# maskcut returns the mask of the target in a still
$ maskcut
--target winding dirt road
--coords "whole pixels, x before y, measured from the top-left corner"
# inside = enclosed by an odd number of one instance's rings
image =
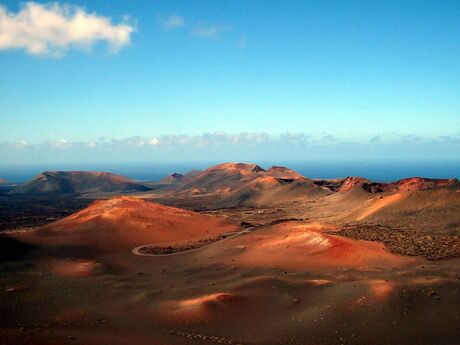
[[[242,235],[247,234],[251,232],[250,230],[255,228],[251,227],[238,232],[237,232],[232,235],[205,245],[200,247],[188,250],[165,254],[157,254],[143,253],[141,252],[142,248],[152,246],[164,246],[168,243],[155,243],[142,245],[135,248],[131,251],[134,255],[145,256],[162,257],[178,255],[185,254],[198,251],[216,244]]]

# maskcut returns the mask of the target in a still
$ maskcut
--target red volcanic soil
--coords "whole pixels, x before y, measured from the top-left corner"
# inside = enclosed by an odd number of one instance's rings
[[[304,202],[321,199],[331,194],[349,194],[336,199],[343,199],[366,208],[370,206],[365,201],[371,197],[399,193],[405,193],[447,188],[452,189],[460,185],[456,179],[431,179],[415,177],[389,183],[383,183],[373,182],[363,177],[350,177],[328,180],[314,180],[304,177],[298,173],[286,167],[274,166],[266,170],[255,164],[227,163],[211,167],[187,179],[179,177],[180,182],[170,183],[170,187],[165,191],[160,189],[160,193],[154,192],[146,196],[165,203],[203,209],[207,205],[211,208],[225,208],[252,205],[279,205],[283,203],[298,202]],[[341,212],[339,217],[353,219],[363,219],[388,205],[383,202],[379,202],[372,206],[369,212],[356,205],[356,215],[349,218],[345,203],[345,212]],[[329,205],[331,210],[341,207],[337,204],[324,199]],[[389,203],[397,202],[398,197],[384,200]],[[170,176],[164,182],[177,179]]]
[[[266,170],[255,164],[227,163],[211,167],[187,180],[172,184],[173,188],[159,194],[155,192],[146,196],[165,203],[202,209],[208,207],[212,209],[238,207],[252,205],[275,206],[285,203],[319,201],[318,204],[326,205],[325,213],[332,213],[335,219],[346,219],[350,221],[361,220],[380,213],[381,211],[403,203],[407,194],[430,190],[447,189],[451,190],[460,187],[459,182],[455,179],[433,179],[414,177],[390,183],[383,183],[373,182],[363,177],[350,177],[328,180],[314,180],[304,177],[298,173],[286,167],[274,166]],[[370,202],[373,197],[383,199]]]
[[[284,179],[298,179],[303,177],[302,175],[291,169],[285,167],[279,166],[271,166],[273,167],[269,168],[267,172],[272,176]]]
[[[357,220],[361,220],[377,212],[385,207],[386,207],[402,199],[403,195],[400,193],[396,193],[384,197],[371,199],[369,204],[356,219]]]
[[[134,197],[118,197],[107,200],[101,200],[95,202],[83,210],[56,222],[39,228],[34,231],[17,235],[18,239],[36,244],[69,246],[70,247],[84,247],[106,251],[128,251],[139,245],[160,242],[177,242],[202,239],[226,232],[231,232],[237,230],[236,226],[228,222],[209,216],[190,211],[148,202]]]
[[[219,207],[231,207],[237,205],[272,205],[299,200],[306,200],[318,198],[328,193],[325,190],[315,184],[310,180],[302,177],[297,179],[286,179],[275,177],[268,175],[263,175],[248,182],[242,186],[232,191],[227,193],[224,199],[216,203]]]
[[[389,185],[396,188],[401,191],[415,191],[435,188],[440,187],[444,187],[453,186],[458,184],[458,180],[453,178],[449,179],[433,179],[418,177],[411,177],[413,178],[408,178],[397,181],[398,182],[390,183]]]
[[[255,164],[229,163],[214,166],[196,175],[189,181],[179,187],[178,191],[182,192],[203,193],[208,193],[224,191],[230,191],[238,188],[254,178],[258,177],[260,172],[265,172],[265,170]]]
[[[366,179],[361,177],[347,177],[347,178],[343,180],[343,181],[338,189],[338,191],[343,192],[349,191],[357,187],[362,187],[364,184],[369,182],[370,181]]]
[[[390,254],[382,244],[343,237],[329,232],[340,229],[319,221],[310,223],[294,221],[252,228],[239,237],[217,242],[200,250],[166,257],[146,257],[131,254],[131,249],[138,245],[155,242],[186,241],[237,229],[234,225],[206,215],[151,203],[134,198],[120,197],[94,203],[85,210],[27,234],[16,235],[17,239],[40,244],[37,250],[11,261],[0,261],[0,343],[15,345],[84,344],[182,345],[191,344],[286,344],[307,345],[330,344],[456,344],[460,338],[458,307],[460,303],[459,260],[428,262],[420,258],[410,258]],[[331,201],[344,198],[343,204],[350,208],[350,197],[360,200],[365,190],[353,190],[346,193],[336,193]],[[372,202],[380,196],[372,195],[361,200]],[[407,199],[420,193],[408,193]],[[256,214],[263,210],[255,207]]]
[[[381,344],[458,344],[460,337],[460,259],[425,260],[417,250],[410,258],[406,248],[420,247],[429,242],[435,252],[452,243],[435,241],[434,228],[454,234],[458,234],[460,194],[455,180],[408,179],[389,184],[379,184],[356,178],[319,181],[298,177],[286,168],[274,167],[267,171],[255,165],[225,164],[195,175],[190,180],[173,186],[183,200],[191,199],[190,191],[235,198],[228,204],[249,202],[247,206],[212,210],[220,218],[148,202],[132,197],[120,197],[95,202],[85,209],[66,218],[35,230],[0,238],[0,343],[10,345],[97,344],[140,345],[235,344],[256,345]],[[255,224],[235,236],[194,250],[167,256],[135,256],[130,250],[141,245],[200,242],[242,229],[224,219]],[[401,256],[389,252],[383,243],[364,241],[370,237],[357,237],[372,232],[372,241],[395,240],[389,234],[401,225],[407,225],[404,235],[399,242]],[[422,243],[413,235],[416,229],[430,240]],[[196,198],[205,207],[215,207],[217,202]],[[356,236],[341,236],[349,227]]]
[[[372,267],[401,267],[414,261],[414,259],[399,256],[389,253],[381,243],[362,241],[324,233],[322,228],[318,228],[317,224],[308,224],[296,222],[289,222],[267,227],[243,238],[233,240],[243,248],[236,263],[243,266],[263,266],[293,269],[322,268],[332,268],[351,267],[355,268]]]
[[[255,164],[227,163],[212,167],[194,176],[184,183],[180,183],[168,197],[173,198],[181,197],[186,198],[188,203],[200,197],[207,197],[212,199],[211,206],[215,208],[232,207],[243,205],[259,204],[266,205],[318,198],[331,192],[328,189],[318,185],[311,180],[288,168],[273,165],[268,171]]]
[[[43,264],[48,267],[49,271],[59,276],[70,277],[83,277],[103,272],[104,270],[104,266],[94,260],[78,259],[65,259],[47,258],[43,260]]]
[[[163,317],[170,322],[189,324],[213,321],[218,318],[222,318],[227,312],[237,312],[237,308],[241,301],[235,294],[219,292],[209,294],[181,300],[167,301],[161,304],[161,308],[163,311]]]
[[[272,176],[271,174],[256,164],[230,163],[227,163],[212,167],[196,175],[178,189],[181,191],[190,191],[202,193],[227,192],[233,191],[259,178]]]
[[[369,193],[396,192],[411,192],[432,189],[447,187],[460,187],[459,181],[455,178],[445,179],[434,179],[418,177],[413,177],[404,179],[389,183],[374,182],[362,177],[347,177],[343,179],[319,180],[314,181],[319,185],[324,186],[333,191],[346,192],[358,189],[361,189]]]

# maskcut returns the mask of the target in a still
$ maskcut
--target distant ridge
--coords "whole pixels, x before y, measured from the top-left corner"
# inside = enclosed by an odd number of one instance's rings
[[[392,194],[404,194],[421,191],[444,189],[458,190],[460,186],[458,179],[434,179],[418,177],[411,177],[388,183],[374,182],[363,177],[355,176],[333,179],[310,179],[287,167],[275,166],[265,169],[259,165],[233,162],[216,165],[202,171],[194,170],[186,174],[174,173],[166,177],[158,183],[145,185],[132,180],[126,177],[106,172],[76,171],[45,171],[26,183],[6,192],[10,194],[55,195],[92,194],[97,197],[97,193],[134,193],[152,191],[143,196],[174,203],[181,202],[196,208],[222,208],[249,205],[274,205],[282,203],[309,201],[332,195],[336,195],[334,204],[338,207],[342,204],[346,207],[352,204],[360,205],[369,198],[385,196]],[[376,205],[388,205],[389,200],[395,203],[405,203],[406,197],[396,196],[391,199],[387,199]]]
[[[27,182],[15,188],[8,193],[13,194],[69,194],[115,192],[126,192],[147,191],[149,188],[126,177],[106,172],[78,171],[45,171]]]
[[[203,171],[185,175],[173,174],[161,181],[169,183],[168,193],[171,198],[180,198],[195,202],[201,198],[211,200],[212,207],[232,207],[244,205],[274,205],[279,203],[312,200],[333,194],[345,194],[343,200],[347,202],[367,199],[373,194],[421,191],[446,187],[454,187],[460,185],[457,179],[436,179],[413,177],[387,183],[374,182],[364,177],[355,176],[333,179],[310,179],[291,169],[280,166],[272,166],[267,170],[256,164],[234,163],[225,163],[213,166]]]
[[[315,180],[316,184],[326,187],[332,191],[345,192],[351,191],[357,189],[361,189],[369,193],[381,193],[388,192],[407,191],[426,190],[441,187],[448,187],[458,185],[460,184],[456,178],[441,179],[437,179],[418,177],[411,177],[387,183],[379,182],[374,182],[363,177],[350,176],[341,179],[323,180]]]
[[[224,163],[209,168],[201,172],[195,172],[187,174],[176,183],[173,189],[168,191],[173,195],[186,198],[191,197],[212,196],[218,199],[213,202],[213,207],[229,207],[252,204],[269,204],[314,198],[331,193],[328,189],[315,184],[313,180],[308,179],[291,169],[279,166],[273,166],[267,170],[256,164],[234,163]],[[161,181],[179,180],[172,175]]]
[[[182,182],[184,179],[184,175],[179,173],[174,173],[162,179],[159,183],[162,184],[174,184]]]

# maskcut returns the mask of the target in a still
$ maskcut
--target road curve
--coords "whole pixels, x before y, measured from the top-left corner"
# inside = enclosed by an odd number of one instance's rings
[[[200,247],[188,250],[175,253],[165,254],[155,254],[141,253],[140,250],[146,246],[161,245],[166,243],[155,243],[142,245],[135,248],[131,251],[133,254],[141,256],[160,257],[164,257],[178,255],[186,254],[200,250],[211,246],[224,241],[249,233],[251,229],[255,228],[254,227],[250,227],[236,233],[228,237],[216,241]]]

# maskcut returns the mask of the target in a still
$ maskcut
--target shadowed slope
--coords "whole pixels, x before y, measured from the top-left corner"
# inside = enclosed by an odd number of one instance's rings
[[[179,173],[174,173],[162,179],[159,183],[160,184],[175,184],[180,183],[184,181],[184,175],[183,175]]]
[[[244,205],[274,205],[287,202],[316,199],[328,194],[328,190],[318,186],[308,179],[301,177],[297,179],[286,179],[269,176],[261,176],[247,183],[234,191],[223,200],[215,204],[220,207],[228,207]]]
[[[391,197],[395,198],[391,203],[381,208],[374,212],[370,212],[363,220],[382,223],[390,222],[400,226],[409,227],[414,227],[429,232],[440,232],[448,234],[456,234],[460,229],[460,189],[449,187],[437,188],[391,194],[380,201],[390,200]],[[376,206],[378,201],[375,201],[371,208]],[[400,194],[400,197],[395,197]]]

